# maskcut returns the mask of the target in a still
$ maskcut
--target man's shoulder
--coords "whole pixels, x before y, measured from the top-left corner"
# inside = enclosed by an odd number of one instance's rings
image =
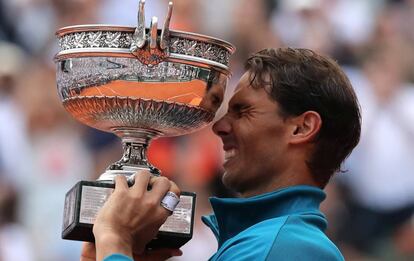
[[[328,238],[320,228],[320,224],[324,221],[323,217],[311,213],[311,214],[290,215],[266,220],[256,224],[224,243],[220,249],[211,260],[309,260],[344,260],[340,252],[333,242]]]
[[[289,216],[275,239],[266,259],[267,260],[344,260],[344,259],[341,253],[334,243],[328,238],[321,228],[321,223],[325,220],[321,217],[313,214],[303,214],[299,215],[293,215]]]

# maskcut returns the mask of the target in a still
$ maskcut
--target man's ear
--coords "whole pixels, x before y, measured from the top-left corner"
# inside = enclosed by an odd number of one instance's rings
[[[316,137],[319,132],[322,125],[322,120],[318,112],[312,111],[307,111],[302,114],[296,117],[292,118],[291,127],[292,125],[290,136],[290,143],[293,144],[309,143],[313,141]]]

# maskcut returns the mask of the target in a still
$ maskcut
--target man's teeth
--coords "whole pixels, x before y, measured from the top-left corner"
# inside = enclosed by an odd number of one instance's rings
[[[235,149],[231,149],[226,151],[225,152],[224,156],[225,160],[229,159],[235,156],[236,152],[236,151]]]

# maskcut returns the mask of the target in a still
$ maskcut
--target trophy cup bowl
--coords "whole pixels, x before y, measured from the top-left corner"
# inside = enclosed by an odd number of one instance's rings
[[[130,182],[138,170],[148,170],[155,175],[161,175],[160,171],[149,163],[146,157],[146,150],[151,140],[158,137],[183,135],[204,127],[212,121],[223,100],[225,88],[230,73],[228,67],[230,55],[234,52],[234,48],[230,43],[211,37],[192,33],[169,30],[169,24],[172,12],[172,3],[170,2],[167,17],[161,31],[157,26],[157,18],[153,16],[150,28],[144,28],[144,1],[141,0],[138,13],[138,27],[104,25],[87,25],[71,26],[60,29],[56,32],[60,49],[55,58],[57,66],[57,89],[64,107],[75,119],[88,126],[117,135],[122,140],[124,152],[121,159],[110,165],[97,181],[80,181],[66,194],[62,236],[66,240],[94,241],[92,229],[95,216],[113,190],[115,175],[125,175]],[[156,238],[150,243],[150,247],[179,247],[192,238],[194,215],[195,193],[182,192],[179,203],[173,213],[162,226]]]

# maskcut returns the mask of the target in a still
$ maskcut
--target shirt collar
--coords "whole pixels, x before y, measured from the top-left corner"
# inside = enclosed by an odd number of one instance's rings
[[[213,209],[214,214],[202,217],[203,222],[212,230],[219,242],[219,246],[228,239],[236,235],[251,226],[265,220],[288,215],[300,213],[313,213],[321,216],[324,218],[323,214],[319,211],[319,206],[326,196],[323,190],[316,187],[301,185],[286,188],[248,198],[219,198],[213,197],[209,199]],[[326,228],[326,222],[321,225],[323,230]]]

